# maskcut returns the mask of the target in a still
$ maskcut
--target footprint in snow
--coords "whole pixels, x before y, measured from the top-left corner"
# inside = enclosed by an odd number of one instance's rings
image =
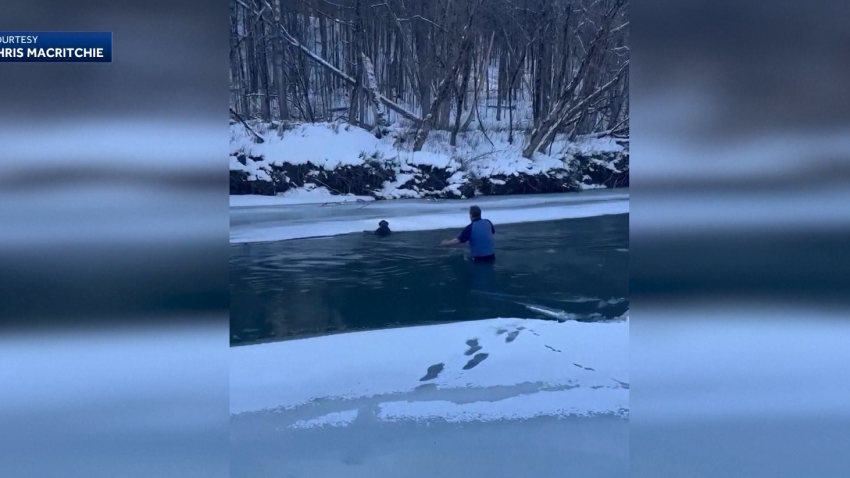
[[[469,370],[475,367],[479,364],[489,356],[486,352],[477,354],[464,365],[463,370]]]
[[[482,349],[478,342],[478,339],[471,339],[466,341],[466,344],[470,347],[465,353],[465,355],[469,356]]]
[[[439,363],[428,367],[427,371],[425,376],[420,379],[420,381],[428,381],[437,378],[439,374],[443,371],[444,367],[444,363]]]

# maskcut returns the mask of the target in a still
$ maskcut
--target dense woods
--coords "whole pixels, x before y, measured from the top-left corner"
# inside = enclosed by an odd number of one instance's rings
[[[232,0],[230,15],[231,112],[238,118],[311,122],[343,120],[367,129],[380,137],[391,123],[400,123],[407,128],[414,150],[421,149],[431,129],[448,130],[453,145],[459,133],[471,128],[508,130],[510,141],[521,141],[525,158],[548,147],[558,133],[571,137],[587,134],[628,136],[628,0]]]

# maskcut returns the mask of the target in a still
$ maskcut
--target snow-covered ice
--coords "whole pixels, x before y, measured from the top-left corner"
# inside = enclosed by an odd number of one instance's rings
[[[328,189],[321,187],[317,187],[310,185],[304,187],[274,196],[256,195],[230,195],[230,207],[271,206],[279,205],[277,206],[308,204],[320,204],[354,202],[368,202],[376,200],[369,196],[343,195],[332,194]]]
[[[482,421],[511,420],[522,420],[550,416],[558,417],[569,416],[592,416],[598,414],[606,414],[623,415],[628,405],[628,390],[620,387],[609,393],[602,393],[592,388],[579,386],[569,390],[542,390],[534,393],[517,395],[499,400],[482,400],[469,403],[457,403],[449,400],[405,401],[394,401],[382,403],[379,418],[388,421],[413,420],[443,420],[456,423]]]
[[[324,410],[319,416],[307,418],[304,424],[329,413],[350,410],[355,400],[376,399],[380,401],[380,418],[388,420],[411,419],[480,420],[521,419],[539,416],[566,416],[627,413],[629,372],[629,321],[602,324],[522,319],[497,319],[340,334],[321,337],[231,348],[231,413],[235,415],[264,410],[293,409],[321,401],[339,401],[340,410]],[[477,391],[486,394],[488,390],[508,390],[520,387],[521,393],[509,394],[501,400],[468,398]],[[319,422],[345,422],[350,415],[324,417]],[[452,400],[450,393],[468,394],[467,401]]]
[[[330,426],[332,427],[347,426],[357,418],[358,414],[358,410],[354,409],[340,412],[335,412],[320,416],[320,417],[308,420],[300,420],[294,423],[291,427],[296,429],[301,428],[310,428]]]
[[[230,243],[264,242],[355,233],[374,229],[380,219],[387,219],[393,231],[411,231],[432,230],[466,226],[468,207],[473,204],[481,206],[484,216],[498,225],[629,213],[628,189],[618,189],[577,193],[519,196],[484,197],[471,200],[440,200],[436,201],[414,200],[379,201],[371,203],[328,205],[293,205],[286,207],[235,207],[231,209]]]

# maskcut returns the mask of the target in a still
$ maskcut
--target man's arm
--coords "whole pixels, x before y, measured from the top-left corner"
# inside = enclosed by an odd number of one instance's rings
[[[471,232],[471,225],[467,225],[469,226],[465,227],[458,237],[451,239],[447,239],[441,242],[441,245],[455,245],[468,242],[470,238]]]
[[[494,234],[496,233],[495,228],[493,224],[490,220],[488,220],[486,221],[490,224],[492,233]]]

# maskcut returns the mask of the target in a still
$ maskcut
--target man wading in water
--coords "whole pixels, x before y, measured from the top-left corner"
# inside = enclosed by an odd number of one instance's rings
[[[489,220],[481,218],[481,209],[477,206],[471,206],[469,210],[470,224],[466,226],[458,237],[451,239],[447,239],[441,242],[442,246],[454,245],[469,242],[471,258],[473,262],[491,262],[495,260],[494,241],[495,228]]]

